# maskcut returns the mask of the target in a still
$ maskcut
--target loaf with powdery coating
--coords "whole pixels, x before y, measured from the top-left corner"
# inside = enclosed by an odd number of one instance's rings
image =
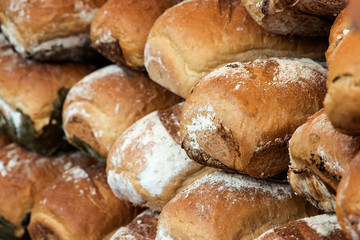
[[[116,140],[121,134],[125,130],[137,120],[151,112],[160,109],[165,109],[181,101],[182,99],[150,80],[145,73],[138,72],[114,65],[110,65],[88,75],[75,85],[70,91],[65,101],[63,111],[63,125],[68,141],[72,144],[86,152],[100,161],[105,161],[111,147]]]
[[[225,1],[211,0],[190,0],[179,4],[169,9],[158,18],[151,30],[145,48],[145,66],[151,79],[175,93],[185,98],[189,94],[192,87],[203,77],[217,68],[234,61],[249,61],[261,58],[276,57],[308,57],[318,60],[322,59],[328,43],[326,39],[283,36],[268,32],[256,23],[247,12],[240,0]]]
[[[331,212],[335,211],[335,199],[337,188],[342,176],[352,160],[360,150],[360,137],[352,137],[337,131],[333,128],[323,109],[307,120],[307,122],[297,129],[290,140],[289,146],[290,156],[290,168],[288,174],[290,184],[294,190],[300,195],[304,196],[314,205],[327,212]]]
[[[189,159],[185,152],[181,147],[179,134],[180,116],[183,105],[179,104],[169,109],[151,113],[139,120],[124,132],[112,147],[107,160],[107,169],[108,183],[117,197],[128,200],[136,205],[147,206],[154,210],[160,211],[166,203],[172,199],[175,195],[197,179],[210,172],[216,171],[216,169],[205,167]]]
[[[269,31],[274,33],[287,35],[292,34],[304,36],[328,36],[331,25],[336,16],[347,6],[347,0],[269,0],[242,0],[242,1],[249,13],[257,23]]]
[[[142,69],[144,66],[144,50],[147,37],[152,26],[157,18],[168,8],[182,1],[183,0],[148,0],[144,1],[122,0],[109,0],[98,12],[91,26],[91,35],[92,41],[95,47],[99,52],[112,61],[120,65],[126,65],[133,68]]]
[[[131,239],[140,240],[154,240],[156,236],[159,213],[158,212],[154,212],[150,210],[146,210],[135,218],[132,222],[116,231],[116,233],[109,239],[112,240],[133,240]]]
[[[31,213],[35,201],[42,191],[60,176],[65,171],[74,166],[80,166],[87,167],[95,162],[80,152],[59,154],[53,157],[45,157],[30,151],[24,149],[13,143],[6,146],[0,149],[0,239],[14,239],[21,238],[25,233],[28,222],[30,211]]]
[[[133,207],[129,202],[117,199],[113,194],[107,183],[106,179],[105,164],[98,163],[89,167],[83,168],[78,166],[71,168],[65,172],[54,182],[44,190],[35,202],[28,229],[31,237],[34,240],[49,239],[70,240],[100,240],[108,234],[119,227],[127,224],[139,213],[139,209]]]
[[[252,176],[264,178],[278,174],[288,169],[289,161],[287,143],[294,131],[312,115],[322,107],[322,103],[326,90],[325,84],[326,70],[320,65],[309,59],[287,59],[269,58],[271,59],[242,63],[232,63],[216,70],[204,78],[193,88],[192,92],[186,100],[182,114],[180,131],[182,140],[182,146],[191,158],[202,164],[225,169],[231,169],[246,173]]]
[[[19,54],[24,58],[31,57],[37,60],[45,61],[50,60],[63,61],[67,60],[72,61],[87,61],[97,53],[92,46],[89,33],[90,25],[97,11],[107,0],[64,0],[60,1],[56,0],[35,0],[29,1],[7,0],[1,0],[0,5],[0,21],[1,29]]]
[[[349,238],[350,239],[360,239],[360,177],[359,173],[360,167],[360,154],[358,154],[350,163],[348,168],[343,175],[342,179],[339,184],[337,193],[336,198],[336,214],[340,225]]]
[[[64,143],[63,137],[61,113],[64,100],[69,89],[82,78],[95,69],[92,65],[65,63],[67,64],[52,64],[46,63],[42,64],[24,59],[14,52],[11,47],[2,34],[0,34],[0,130],[11,140],[27,148],[42,154],[49,155],[53,153],[58,147]]]
[[[178,240],[188,240],[192,239],[201,240],[252,240],[264,232],[272,228],[303,217],[312,216],[318,213],[318,210],[315,208],[303,198],[295,195],[291,188],[288,184],[257,179],[244,175],[231,174],[223,172],[217,172],[208,175],[195,182],[179,194],[166,205],[160,215],[158,225],[157,240],[165,240],[169,239]]]
[[[355,30],[350,30],[350,31],[333,53],[332,59],[329,65],[329,69],[327,82],[328,92],[325,98],[324,103],[325,109],[329,119],[333,125],[337,130],[349,135],[360,135],[360,101],[359,97],[360,91],[359,78],[360,80],[360,50],[356,47],[360,41],[360,33]]]
[[[336,215],[326,214],[301,219],[270,230],[266,232],[255,240],[288,240],[292,239],[311,240],[343,240],[347,239],[345,234],[342,230],[337,220]]]

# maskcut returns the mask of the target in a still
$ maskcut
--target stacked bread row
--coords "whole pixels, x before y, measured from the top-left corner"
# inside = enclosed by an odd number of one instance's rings
[[[36,176],[32,182],[47,182],[32,199],[21,219],[32,209],[28,230],[33,239],[254,239],[274,239],[292,237],[310,239],[347,239],[333,214],[336,189],[342,175],[357,152],[357,138],[345,136],[332,128],[322,108],[327,92],[326,85],[327,69],[316,61],[324,60],[330,26],[335,18],[346,5],[347,1],[261,1],[232,0],[148,1],[112,0],[106,1],[70,0],[60,3],[50,1],[16,2],[10,0],[0,4],[0,19],[5,37],[1,39],[0,66],[2,85],[0,95],[1,126],[5,134],[23,147],[44,155],[58,155],[57,150],[68,151],[69,143],[100,162],[106,162],[107,183],[104,183],[104,164],[92,164],[62,170],[48,182]],[[345,10],[338,18],[331,32],[327,61],[331,71],[331,59],[335,59],[350,26]],[[22,238],[27,222],[12,222],[5,215],[7,238]],[[131,205],[149,208],[125,227],[117,228],[128,223],[141,211]],[[108,65],[97,56],[94,49],[116,64]],[[335,136],[339,149],[332,149],[330,136]],[[54,163],[53,157],[43,157],[41,161]],[[306,127],[321,121],[320,127]],[[283,178],[287,170],[290,184]],[[74,64],[54,61],[83,62]],[[12,162],[3,165],[11,169]],[[327,151],[333,152],[335,157],[329,156]],[[335,28],[343,27],[342,34]],[[319,216],[324,211],[331,213]],[[344,228],[349,237],[353,236]]]

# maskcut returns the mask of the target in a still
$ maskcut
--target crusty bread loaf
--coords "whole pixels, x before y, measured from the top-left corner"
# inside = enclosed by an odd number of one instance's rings
[[[87,76],[74,86],[70,91],[65,101],[63,111],[63,124],[66,135],[70,143],[90,154],[94,157],[101,161],[105,161],[111,147],[122,132],[137,120],[154,110],[167,108],[181,101],[181,98],[173,94],[150,80],[145,73],[129,70],[125,68],[114,65],[110,65],[95,72]]]
[[[313,116],[303,125],[296,130],[290,141],[289,147],[291,163],[288,175],[290,184],[294,190],[300,195],[304,196],[314,205],[327,212],[331,212],[335,211],[335,201],[336,191],[341,177],[351,161],[360,150],[360,137],[353,137],[340,133],[333,128],[325,113],[324,108]]]
[[[28,223],[28,215],[31,211],[35,200],[41,192],[66,170],[73,166],[88,166],[94,162],[82,153],[73,153],[61,154],[54,157],[44,157],[35,153],[26,150],[13,143],[0,149],[0,239],[9,239],[20,238],[25,232],[25,228]]]
[[[70,240],[100,240],[107,234],[123,225],[127,224],[138,214],[138,209],[134,208],[129,202],[117,199],[113,194],[106,181],[105,165],[99,164],[84,168],[77,166],[70,169],[63,173],[63,175],[45,189],[35,202],[28,229],[31,237],[34,240],[47,239]]]
[[[266,232],[255,240],[288,240],[293,239],[300,240],[345,240],[347,239],[345,234],[342,230],[337,220],[336,215],[325,214],[307,218],[301,219],[270,230]]]
[[[78,81],[87,74],[94,70],[94,66],[75,64],[42,64],[22,59],[19,55],[14,52],[0,33],[0,128],[9,139],[18,143],[25,147],[43,154],[50,154],[56,150],[63,141],[63,132],[61,128],[62,121],[61,116],[62,105],[68,90]]]
[[[23,57],[32,57],[38,60],[71,60],[78,61],[85,60],[96,52],[90,47],[91,42],[89,34],[90,24],[99,8],[107,1],[105,0],[41,0],[24,1],[12,0],[1,0],[0,5],[0,21],[1,29],[14,47]]]
[[[274,33],[287,35],[288,34],[292,35],[293,34],[304,36],[328,36],[331,25],[336,16],[346,7],[348,0],[267,0],[242,0],[245,7],[256,22],[269,31]]]
[[[139,120],[124,132],[119,138],[113,146],[108,156],[107,167],[108,182],[117,197],[128,200],[137,205],[147,206],[154,210],[161,211],[164,205],[174,197],[179,192],[194,181],[207,173],[215,171],[215,169],[203,166],[192,161],[181,148],[179,134],[180,116],[183,104],[179,104],[167,110],[153,112]]]
[[[360,239],[360,176],[359,172],[360,168],[360,153],[350,162],[349,166],[343,175],[342,179],[339,184],[336,199],[336,213],[339,223],[343,230],[347,235],[351,239]]]
[[[135,218],[134,219],[133,221],[126,226],[120,228],[110,239],[111,240],[155,240],[157,228],[159,213],[151,211],[152,210],[146,210]]]
[[[352,26],[350,18],[350,11],[351,11],[350,7],[346,7],[337,17],[333,25],[332,25],[329,37],[329,46],[325,54],[328,65],[332,64],[331,63],[334,50],[338,47],[344,38],[349,32],[353,27]]]
[[[257,24],[249,15],[240,0],[224,1],[230,3],[222,4],[215,0],[190,0],[179,4],[167,10],[155,23],[149,35],[145,49],[145,66],[151,79],[179,95],[185,97],[189,94],[192,87],[203,77],[215,69],[233,61],[248,61],[260,58],[275,57],[307,57],[319,60],[323,58],[327,43],[326,39],[292,37],[276,35],[267,31]]]
[[[91,34],[92,42],[99,52],[112,61],[120,65],[124,65],[125,64],[133,68],[143,68],[144,64],[144,47],[150,30],[156,19],[168,8],[178,3],[183,0],[148,0],[144,1],[122,0],[109,0],[98,12],[91,26]]]
[[[233,169],[257,177],[266,177],[275,175],[282,172],[287,171],[289,162],[287,143],[294,131],[312,115],[322,107],[322,103],[326,90],[325,84],[326,70],[320,65],[309,59],[284,59],[272,58],[267,60],[258,60],[251,62],[229,64],[213,72],[204,78],[195,86],[187,99],[182,113],[181,128],[182,146],[190,157],[196,161],[203,164],[226,169]]]
[[[360,135],[360,98],[358,97],[360,93],[360,87],[359,83],[360,75],[360,48],[355,47],[360,43],[360,33],[357,31],[350,31],[333,53],[332,59],[329,65],[329,69],[327,82],[328,92],[325,99],[324,104],[326,112],[335,129],[350,135]]]
[[[291,188],[288,184],[255,179],[245,175],[228,174],[223,172],[217,172],[206,176],[195,182],[169,202],[164,208],[159,217],[158,230],[156,239],[159,240],[171,239],[176,240],[188,240],[192,239],[201,240],[252,240],[267,230],[297,219],[317,214],[318,210],[301,197],[295,195]]]

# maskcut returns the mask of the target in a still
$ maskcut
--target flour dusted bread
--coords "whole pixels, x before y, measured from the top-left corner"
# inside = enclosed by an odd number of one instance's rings
[[[357,31],[350,31],[333,53],[332,59],[329,65],[329,70],[327,82],[328,91],[324,103],[325,109],[330,121],[337,130],[350,135],[360,135],[360,100],[358,97],[360,93],[359,81],[360,75],[360,50],[356,47],[360,42],[360,33]]]
[[[335,50],[340,44],[344,38],[353,28],[350,15],[351,15],[351,9],[350,7],[346,7],[338,16],[335,21],[331,28],[330,34],[329,37],[329,46],[325,54],[328,65],[332,64],[331,63],[333,54]]]
[[[85,168],[77,166],[69,169],[59,178],[44,190],[35,203],[28,228],[31,238],[35,240],[45,239],[74,240],[100,240],[106,235],[117,228],[130,222],[138,214],[138,209],[134,208],[129,202],[117,199],[113,194],[106,181],[105,165],[99,163]]]
[[[181,98],[173,94],[150,80],[145,73],[133,71],[125,68],[114,65],[110,65],[95,72],[87,76],[74,86],[70,91],[64,104],[63,113],[63,125],[67,138],[69,142],[101,161],[105,161],[111,147],[122,132],[137,120],[154,110],[167,108],[181,101]]]
[[[245,175],[239,175],[222,172],[217,172],[208,175],[196,181],[186,189],[180,193],[165,206],[159,217],[157,240],[167,239],[180,240],[194,239],[201,240],[220,240],[224,239],[233,240],[248,240],[253,239],[267,230],[300,218],[315,215],[318,211],[303,198],[295,195],[288,184],[255,179]]]
[[[301,219],[270,230],[266,232],[255,240],[288,240],[292,239],[313,240],[347,240],[346,236],[339,225],[335,214],[325,214]]]
[[[35,201],[42,191],[60,176],[66,170],[74,166],[88,166],[94,162],[82,153],[73,153],[59,154],[53,157],[44,157],[35,153],[26,150],[13,143],[6,146],[0,149],[0,239],[8,239],[21,238],[25,233],[25,228],[28,223],[28,215],[31,211]]]
[[[145,48],[145,66],[151,79],[184,98],[189,94],[192,87],[203,77],[215,69],[233,61],[248,61],[260,58],[275,57],[307,57],[319,60],[322,59],[327,43],[326,39],[293,37],[277,35],[267,31],[257,24],[249,15],[240,0],[226,1],[208,0],[190,0],[179,4],[169,9],[158,18],[151,30]]]
[[[269,31],[278,34],[294,34],[304,36],[328,36],[331,25],[336,16],[345,8],[348,2],[347,0],[268,0],[242,0],[245,7],[256,22]]]
[[[64,0],[60,1],[56,0],[35,0],[31,1],[9,0],[2,0],[0,3],[0,18],[1,28],[3,32],[17,51],[23,57],[31,57],[40,60],[67,60],[78,61],[85,60],[90,56],[94,55],[96,51],[90,47],[91,43],[89,32],[91,22],[99,8],[107,1],[105,0]]]
[[[339,184],[336,199],[336,213],[339,223],[344,231],[350,239],[360,239],[360,204],[360,179],[359,175],[360,163],[360,156],[359,154],[350,162],[349,166],[343,175],[342,179]]]
[[[108,182],[117,197],[128,200],[137,205],[147,206],[154,210],[161,211],[164,205],[187,186],[207,173],[215,171],[215,169],[203,166],[192,161],[181,148],[179,134],[180,116],[182,108],[182,103],[169,109],[151,113],[139,120],[124,132],[119,138],[113,146],[109,154],[107,164],[107,170]]]
[[[154,212],[150,210],[146,210],[135,218],[134,218],[132,222],[116,231],[116,233],[109,239],[112,240],[127,240],[131,239],[142,240],[154,240],[156,236],[157,226],[159,214],[158,212]]]
[[[0,33],[0,128],[4,133],[10,139],[29,149],[36,151],[42,154],[50,154],[56,150],[63,142],[63,132],[61,128],[61,116],[62,104],[69,89],[84,76],[94,70],[94,66],[78,64],[42,64],[22,59],[19,55],[14,52]]]
[[[289,162],[287,143],[296,128],[305,122],[308,118],[322,107],[322,103],[326,90],[325,84],[326,70],[320,65],[309,59],[284,59],[272,58],[267,60],[259,60],[243,63],[232,63],[216,70],[204,78],[193,88],[192,92],[186,100],[182,114],[181,127],[182,146],[190,157],[199,163],[215,167],[240,171],[256,177],[265,177],[272,176],[287,170]]]
[[[92,41],[97,50],[110,60],[118,64],[123,65],[125,64],[133,68],[143,68],[144,64],[144,47],[150,30],[156,19],[168,8],[182,1],[180,0],[148,0],[144,1],[122,0],[109,0],[98,12],[91,26],[91,35]]]
[[[313,116],[303,125],[297,129],[291,138],[289,146],[291,163],[288,175],[290,184],[295,191],[300,195],[304,196],[314,205],[327,212],[335,211],[335,199],[337,188],[342,176],[352,160],[360,149],[360,137],[352,137],[339,132],[334,129],[326,115],[324,108]]]

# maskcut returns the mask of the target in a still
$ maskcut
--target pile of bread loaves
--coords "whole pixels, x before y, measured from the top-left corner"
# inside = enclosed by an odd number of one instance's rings
[[[279,240],[321,240],[360,239],[360,97],[360,47],[360,34],[352,20],[352,7],[346,0],[43,0],[0,0],[0,239],[75,240]]]

